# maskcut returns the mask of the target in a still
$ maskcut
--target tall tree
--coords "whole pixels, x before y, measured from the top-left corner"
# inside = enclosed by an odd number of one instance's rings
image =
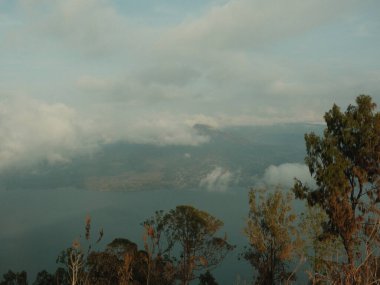
[[[300,228],[302,236],[304,240],[304,249],[305,255],[311,266],[311,270],[307,270],[310,280],[316,284],[320,282],[332,283],[333,280],[341,279],[341,269],[339,265],[339,261],[342,257],[343,250],[341,239],[339,236],[324,232],[324,228],[328,220],[327,214],[318,206],[310,207],[312,206],[307,206],[306,212],[301,214],[301,219]]]
[[[208,271],[205,273],[200,275],[199,279],[200,281],[199,285],[218,285],[218,284],[212,274]]]
[[[177,277],[183,285],[187,285],[190,281],[199,277],[199,273],[215,268],[234,247],[228,243],[226,238],[217,237],[216,234],[223,224],[221,221],[208,213],[187,205],[182,205],[175,208],[164,214],[160,211],[158,218],[151,219],[144,223],[147,227],[152,220],[160,226],[153,227],[160,229],[160,241],[165,235],[167,247],[161,250],[171,257],[171,253],[177,253],[177,258],[174,257]]]
[[[54,276],[54,280],[55,280],[54,284],[59,285],[68,285],[70,284],[69,275],[66,269],[62,267],[58,267],[55,272]]]
[[[325,231],[339,235],[342,241],[346,255],[346,273],[345,282],[350,284],[355,282],[355,267],[359,261],[361,240],[370,238],[372,242],[374,237],[378,237],[378,226],[379,213],[378,204],[380,200],[380,113],[376,112],[376,105],[370,96],[361,95],[356,98],[356,105],[349,105],[346,111],[342,112],[338,106],[334,104],[331,110],[325,114],[326,127],[322,136],[311,133],[305,135],[307,155],[305,159],[310,171],[316,182],[316,188],[311,188],[298,180],[293,188],[297,198],[306,199],[310,206],[319,205],[328,215],[329,221]]]
[[[107,245],[106,252],[110,257],[116,257],[116,263],[112,265],[115,267],[117,265],[118,268],[117,273],[121,284],[128,284],[131,280],[137,278],[132,278],[133,267],[135,262],[136,256],[137,258],[138,249],[137,245],[133,242],[127,239],[121,238],[117,238]]]
[[[292,261],[302,244],[295,224],[296,216],[292,210],[291,203],[292,199],[291,195],[285,195],[279,190],[269,193],[263,189],[250,190],[249,197],[249,215],[245,232],[249,240],[249,246],[243,254],[243,257],[258,271],[258,276],[256,279],[256,284],[274,284],[282,282],[285,283],[290,280],[294,279],[294,271],[289,270],[288,266]]]
[[[55,280],[54,275],[53,275],[49,273],[45,270],[42,270],[37,274],[36,279],[33,284],[34,285],[49,285],[56,284]]]
[[[103,285],[120,284],[120,280],[121,280],[120,276],[123,271],[123,262],[117,258],[117,256],[107,252],[91,252],[87,258],[88,276],[88,280],[89,284],[96,285]],[[124,283],[128,284],[127,282]]]
[[[56,261],[57,263],[62,264],[65,268],[70,280],[70,285],[78,285],[87,284],[88,280],[88,273],[86,270],[86,266],[87,258],[91,253],[93,248],[93,244],[91,242],[91,219],[88,215],[85,220],[85,239],[84,241],[87,245],[87,250],[81,243],[79,238],[73,241],[72,246],[61,252]],[[100,242],[103,236],[103,231],[102,228],[99,232],[99,236],[96,243]]]
[[[172,243],[168,245],[169,239],[163,239],[162,236],[164,233],[166,222],[164,211],[156,211],[155,215],[143,223],[144,229],[143,239],[145,252],[146,252],[146,257],[145,261],[147,269],[146,280],[146,285],[155,284],[160,280],[167,284],[173,284],[175,272],[172,261],[169,253],[173,245]]]

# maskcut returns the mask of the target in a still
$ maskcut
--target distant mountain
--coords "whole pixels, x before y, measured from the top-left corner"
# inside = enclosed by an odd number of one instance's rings
[[[210,138],[209,142],[198,146],[161,146],[125,143],[121,142],[104,146],[101,150],[91,155],[78,157],[68,164],[54,166],[42,163],[31,170],[25,170],[9,171],[0,175],[0,187],[7,189],[52,188],[72,187],[100,191],[130,191],[171,189],[176,190],[208,187],[216,192],[219,188],[236,186],[243,187],[249,187],[254,184],[256,176],[262,174],[266,167],[286,162],[302,162],[305,154],[304,139],[304,134],[311,131],[318,132],[322,131],[322,126],[306,124],[288,124],[268,126],[233,127],[219,129],[204,125],[198,124],[193,127],[199,134]]]

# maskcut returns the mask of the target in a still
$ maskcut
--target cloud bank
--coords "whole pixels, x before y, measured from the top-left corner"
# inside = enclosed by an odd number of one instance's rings
[[[208,142],[209,137],[198,134],[192,126],[186,123],[186,118],[182,121],[175,120],[171,117],[164,114],[157,114],[157,116],[143,117],[125,116],[116,121],[114,117],[104,119],[100,116],[85,117],[73,108],[61,103],[49,103],[27,97],[17,97],[4,100],[0,100],[0,132],[1,136],[0,145],[0,170],[7,168],[31,166],[40,162],[46,162],[50,164],[57,164],[68,163],[74,157],[78,155],[86,155],[98,150],[102,145],[119,141],[126,141],[131,143],[165,145],[196,145]]]
[[[75,155],[79,153],[81,154],[90,152],[97,148],[97,139],[94,135],[94,125],[80,117],[72,108],[60,103],[50,104],[26,97],[18,97],[10,100],[0,101],[0,132],[1,136],[0,145],[0,169],[20,165],[25,166],[34,164],[40,161],[45,161],[51,164],[62,163],[67,163]]]
[[[234,182],[235,178],[234,174],[232,173],[228,170],[224,169],[221,167],[217,166],[209,173],[203,178],[200,181],[199,186],[203,188],[205,188],[209,191],[214,192],[223,192],[227,191],[229,186]]]
[[[266,168],[264,173],[261,179],[257,183],[258,186],[274,187],[279,186],[289,189],[294,185],[294,179],[296,178],[305,183],[311,186],[316,185],[310,174],[307,166],[303,164],[295,163],[285,163],[278,165],[271,165],[267,168]]]

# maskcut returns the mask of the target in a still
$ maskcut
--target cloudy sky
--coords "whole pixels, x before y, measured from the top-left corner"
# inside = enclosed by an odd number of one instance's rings
[[[358,95],[363,93],[372,95],[376,102],[380,102],[380,32],[380,3],[375,0],[354,1],[300,0],[275,1],[261,0],[137,0],[0,0],[0,168],[45,159],[52,163],[69,161],[74,154],[95,150],[103,144],[121,140],[138,143],[195,145],[207,142],[207,137],[198,134],[190,127],[196,123],[205,123],[215,126],[262,124],[285,122],[321,122],[323,114],[334,102],[345,107]]]

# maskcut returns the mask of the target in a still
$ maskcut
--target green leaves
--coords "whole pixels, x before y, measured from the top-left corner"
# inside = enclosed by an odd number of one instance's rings
[[[197,277],[196,272],[211,269],[221,262],[227,253],[233,249],[234,247],[228,243],[226,237],[222,238],[215,236],[219,229],[223,226],[223,222],[206,212],[187,205],[180,205],[166,213],[162,212],[156,212],[156,216],[146,221],[143,225],[148,225],[153,229],[159,229],[158,233],[162,239],[166,239],[167,248],[163,250],[167,253],[176,255],[176,257],[169,256],[169,258],[176,261],[176,267],[178,279],[181,280],[182,284],[186,284]],[[157,244],[162,244],[163,240],[156,240]]]
[[[251,263],[254,268],[258,271],[259,275],[257,279],[257,284],[273,284],[277,281],[285,280],[287,276],[291,273],[287,271],[286,265],[290,263],[302,245],[297,228],[295,224],[296,216],[293,212],[291,207],[292,195],[286,195],[278,189],[270,193],[263,189],[255,189],[250,191],[249,196],[249,215],[245,232],[249,240],[250,247],[243,253],[243,257]]]
[[[342,241],[346,255],[346,264],[352,269],[360,256],[360,247],[369,242],[364,229],[371,219],[379,219],[378,207],[377,205],[380,201],[375,193],[380,193],[380,115],[376,110],[376,104],[372,102],[372,97],[365,95],[361,95],[356,98],[356,105],[349,105],[344,113],[336,104],[325,115],[326,127],[321,138],[313,133],[305,135],[306,148],[307,154],[305,161],[318,186],[314,190],[303,185],[301,181],[296,181],[293,190],[297,198],[306,199],[311,207],[317,205],[327,214],[328,221],[324,230],[325,233],[336,233]],[[347,282],[351,282],[353,277],[347,275]]]

